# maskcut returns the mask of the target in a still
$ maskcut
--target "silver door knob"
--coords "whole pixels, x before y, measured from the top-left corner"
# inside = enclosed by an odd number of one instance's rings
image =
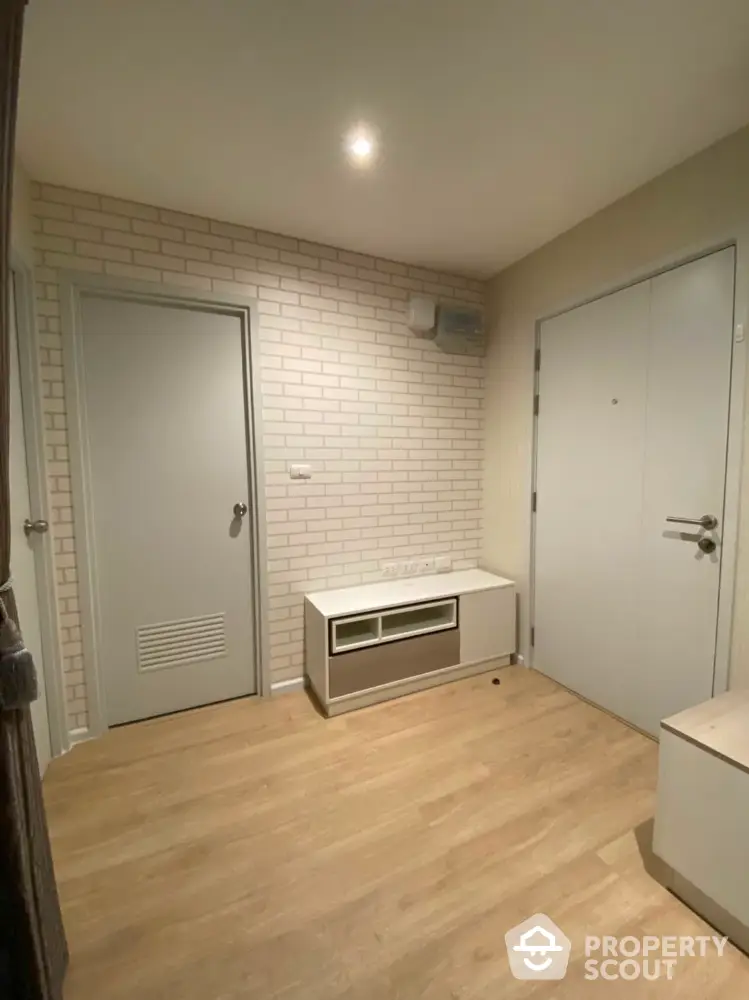
[[[33,521],[28,518],[24,522],[23,526],[25,534],[28,538],[33,531],[40,534],[46,533],[49,529],[49,525],[47,521],[43,519],[40,519]]]
[[[239,502],[234,505],[233,510],[234,516],[237,518],[243,518],[248,512],[248,506],[243,502]]]

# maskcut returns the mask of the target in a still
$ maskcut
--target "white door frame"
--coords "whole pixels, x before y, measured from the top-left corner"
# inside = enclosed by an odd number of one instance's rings
[[[32,270],[19,254],[11,252],[11,274],[14,281],[20,380],[31,519],[45,519],[51,526],[52,518],[46,481],[43,407],[39,366],[39,346],[35,310],[34,280]],[[70,748],[64,693],[61,650],[57,620],[53,535],[51,531],[38,539],[42,542],[34,546],[34,557],[42,648],[41,657],[44,667],[51,754],[53,759]]]
[[[74,517],[81,609],[84,661],[89,717],[88,737],[98,736],[107,730],[98,651],[99,624],[96,555],[93,540],[92,483],[83,377],[81,297],[86,294],[148,304],[174,305],[185,308],[229,314],[239,318],[242,328],[249,425],[247,429],[248,455],[248,495],[253,516],[251,526],[251,568],[254,631],[253,636],[256,692],[261,696],[270,695],[265,496],[262,455],[261,410],[259,347],[255,333],[259,328],[254,300],[237,295],[200,292],[180,287],[72,272],[61,272],[61,313]]]
[[[738,238],[730,237],[718,243],[690,249],[679,255],[667,258],[629,276],[626,280],[602,289],[539,318],[535,325],[535,345],[537,358],[541,342],[541,326],[545,321],[698,259],[731,247],[735,248],[734,311],[734,331],[731,368],[725,491],[721,538],[722,553],[718,597],[718,607],[713,684],[713,697],[728,690],[738,543],[746,383],[747,347],[745,341],[736,342],[736,324],[743,323],[747,327],[747,299],[749,295],[749,273]],[[531,492],[530,578],[529,583],[528,665],[533,667],[534,653],[531,636],[535,615],[536,519],[533,502],[537,485],[538,439],[538,417],[534,405]],[[537,369],[534,373],[534,397],[538,391],[540,374]]]

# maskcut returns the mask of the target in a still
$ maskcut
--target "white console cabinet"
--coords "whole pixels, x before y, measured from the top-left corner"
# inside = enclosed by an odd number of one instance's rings
[[[327,715],[333,715],[509,663],[515,648],[515,590],[513,582],[481,570],[475,569],[314,593],[305,596],[305,677]]]

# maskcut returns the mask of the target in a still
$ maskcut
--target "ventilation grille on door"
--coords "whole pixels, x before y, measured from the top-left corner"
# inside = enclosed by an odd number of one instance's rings
[[[162,669],[195,662],[215,659],[226,655],[226,646],[224,614],[220,613],[140,627],[137,631],[138,670],[142,672]]]

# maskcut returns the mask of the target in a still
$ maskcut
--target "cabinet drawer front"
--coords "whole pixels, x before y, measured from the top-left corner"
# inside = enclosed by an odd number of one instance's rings
[[[361,649],[329,658],[329,695],[331,699],[417,676],[447,667],[456,666],[460,661],[460,646],[459,629],[452,629]]]

